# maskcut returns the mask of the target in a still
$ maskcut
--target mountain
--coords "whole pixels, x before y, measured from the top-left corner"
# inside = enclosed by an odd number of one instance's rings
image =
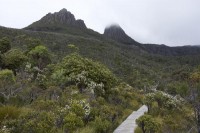
[[[38,28],[42,28],[49,27],[49,28],[53,26],[55,27],[70,26],[76,28],[85,29],[87,28],[83,20],[80,19],[76,20],[74,16],[71,12],[67,11],[67,9],[63,8],[65,9],[63,9],[58,12],[52,13],[54,14],[50,13],[49,13],[38,21],[36,22],[35,22],[24,29],[34,30],[38,30]]]
[[[191,55],[195,55],[200,54],[200,47],[196,46],[188,46],[170,47],[165,45],[151,44],[143,44],[139,43],[127,35],[123,29],[118,25],[112,25],[110,26],[105,28],[104,32],[104,36],[105,36],[118,42],[124,44],[135,45],[139,47],[143,50],[147,51],[148,53],[161,55],[170,56],[176,56]]]
[[[103,35],[99,34],[99,33],[87,28],[87,27],[83,20],[77,19],[75,17],[71,12],[67,11],[67,9],[63,9],[58,12],[53,13],[49,13],[43,17],[38,21],[24,28],[26,30],[37,31],[41,31],[52,32],[68,34],[81,36],[85,37],[94,38],[102,40],[106,40],[110,39],[115,41],[123,45],[123,44],[135,46],[139,47],[140,49],[149,53],[154,54],[169,56],[174,56],[191,55],[195,55],[200,53],[200,47],[192,46],[174,47],[170,47],[165,45],[149,44],[142,44],[136,41],[127,35],[123,29],[118,25],[112,25],[108,27],[106,27]]]
[[[118,25],[112,25],[110,26],[105,28],[104,32],[104,36],[105,36],[112,39],[124,44],[133,44],[138,45],[139,43],[134,40],[126,34],[124,30]]]
[[[94,37],[100,39],[105,38],[97,32],[91,29],[87,28],[87,27],[83,20],[79,19],[76,19],[74,15],[69,11],[66,11],[68,10],[64,8],[58,12],[53,13],[49,13],[43,17],[39,20],[35,22],[24,28],[23,28],[24,30],[33,31],[53,32],[56,33],[68,34],[73,35],[85,37]]]
[[[163,56],[164,55],[176,55],[172,52],[174,48],[169,47],[165,46],[155,45],[140,44],[131,38],[125,33],[123,29],[118,26],[107,27],[105,31],[104,35],[87,28],[75,26],[76,20],[74,22],[75,16],[68,11],[64,9],[56,13],[51,14],[44,17],[38,21],[34,23],[23,29],[15,29],[3,27],[0,27],[0,38],[7,37],[11,40],[12,47],[26,50],[27,45],[33,44],[29,40],[39,40],[51,51],[53,55],[52,59],[55,63],[70,53],[70,49],[66,46],[69,44],[74,44],[79,50],[79,54],[83,56],[100,62],[104,64],[108,67],[119,77],[123,80],[133,85],[139,85],[143,82],[135,84],[136,80],[143,79],[141,80],[147,79],[152,82],[158,80],[160,73],[164,73],[168,72],[168,67],[168,66],[180,68],[182,66],[190,64],[194,66],[199,64],[200,60],[199,55],[187,55],[188,53],[187,49],[183,48],[186,50],[186,54],[179,53],[177,57],[171,56],[173,57]],[[166,48],[169,48],[169,53],[165,54]],[[160,51],[164,49],[164,52]],[[169,70],[171,73],[171,68]]]
[[[0,117],[2,130],[18,133],[31,131],[36,132],[73,132],[69,129],[74,129],[74,132],[84,132],[90,133],[101,132],[113,132],[114,128],[130,113],[146,101],[148,105],[152,105],[149,112],[152,116],[153,126],[161,128],[158,132],[181,132],[190,131],[195,123],[190,103],[182,100],[181,96],[187,97],[191,87],[189,81],[190,74],[200,63],[200,55],[194,53],[199,51],[193,47],[169,47],[164,45],[148,44],[140,44],[127,35],[123,29],[119,26],[111,26],[106,28],[104,35],[87,28],[83,21],[76,20],[73,14],[64,9],[60,11],[52,14],[48,14],[40,20],[23,29],[13,29],[0,26],[0,42],[1,46],[8,44],[6,40],[10,41],[12,49],[5,53],[0,55],[0,67],[8,66],[18,73],[14,76],[10,70],[1,70],[1,91],[0,98],[1,108],[0,113],[2,117]],[[160,92],[156,93],[150,93],[150,98],[143,94],[151,92],[152,89]],[[47,66],[43,70],[39,70],[44,62]],[[48,59],[52,60],[52,64],[46,64]],[[173,94],[160,93],[161,90]],[[162,55],[179,55],[177,56],[164,56]],[[168,100],[160,100],[161,97]],[[191,82],[194,87],[197,85]],[[24,64],[20,63],[22,59]],[[178,127],[174,130],[174,126]],[[198,71],[193,74],[198,74]]]

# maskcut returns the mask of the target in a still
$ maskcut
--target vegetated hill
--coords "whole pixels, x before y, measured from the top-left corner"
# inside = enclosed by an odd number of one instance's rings
[[[106,28],[104,32],[104,36],[105,36],[112,39],[124,44],[135,45],[150,53],[155,54],[163,55],[168,56],[174,56],[191,55],[195,55],[200,54],[200,48],[197,46],[190,46],[170,47],[165,45],[149,44],[141,44],[137,42],[126,34],[122,28],[118,25],[111,25],[111,26]]]
[[[41,40],[43,44],[47,46],[54,55],[54,63],[70,53],[70,49],[68,48],[68,44],[75,44],[79,49],[79,53],[84,56],[101,62],[107,66],[119,77],[131,83],[133,80],[132,78],[137,78],[132,76],[136,71],[140,71],[142,75],[145,74],[149,75],[150,79],[155,79],[155,74],[160,70],[156,69],[158,65],[155,60],[160,60],[155,58],[150,60],[146,58],[149,58],[149,54],[135,46],[130,45],[123,45],[114,41],[105,38],[99,39],[93,36],[88,37],[76,35],[69,34],[65,33],[65,34],[50,32],[34,31],[24,30],[10,29],[2,27],[0,29],[0,38],[5,37],[10,37],[12,47],[16,47],[24,49],[30,44],[29,39],[37,39]],[[154,78],[150,77],[153,76]]]
[[[102,35],[90,29],[87,29],[84,23],[80,26],[75,18],[71,13],[64,9],[57,13],[51,14],[44,17],[40,20],[25,28],[20,30],[18,29],[13,29],[2,27],[0,27],[0,38],[7,37],[11,39],[11,46],[26,49],[27,45],[30,45],[30,39],[38,39],[51,50],[54,55],[53,57],[54,62],[56,62],[66,55],[70,53],[70,49],[66,46],[69,44],[75,44],[79,49],[79,53],[85,57],[91,58],[100,62],[101,62],[107,66],[119,77],[123,80],[135,86],[137,85],[141,88],[145,86],[145,84],[153,84],[162,78],[162,75],[175,70],[181,66],[187,65],[188,67],[197,65],[200,60],[196,55],[192,56],[172,57],[166,57],[159,55],[154,55],[149,53],[144,50],[143,45],[141,45],[126,35],[124,31],[118,27],[116,30],[120,29],[118,36],[118,41],[114,38],[109,39],[106,35]],[[131,42],[135,42],[135,45],[123,45],[127,39],[127,44]],[[108,29],[107,36],[112,30]],[[114,31],[111,36],[115,35]]]
[[[39,21],[35,22],[24,29],[34,31],[43,31],[61,33],[65,33],[73,35],[77,35],[79,36],[92,38],[94,37],[98,39],[104,39],[103,36],[96,32],[92,30],[87,28],[83,20],[77,19],[79,20],[76,20],[73,14],[65,9],[63,9],[58,12],[53,13],[49,13],[39,20]],[[112,25],[108,27],[107,27],[104,32],[104,37],[106,37],[114,40],[120,43],[125,44],[134,45],[140,47],[141,49],[153,54],[157,54],[170,56],[195,55],[200,53],[200,48],[195,46],[172,47],[169,47],[165,45],[147,44],[143,44],[139,43],[127,35],[122,28],[118,25]]]
[[[189,131],[195,124],[191,107],[188,103],[183,101],[179,96],[188,98],[190,90],[189,84],[195,85],[199,86],[199,71],[193,73],[194,77],[192,82],[188,80],[191,72],[193,71],[194,67],[200,64],[200,57],[197,55],[167,56],[150,54],[153,52],[147,52],[142,45],[126,45],[124,41],[133,41],[121,30],[116,38],[110,39],[98,33],[86,28],[63,23],[64,19],[55,17],[58,22],[49,25],[38,22],[33,29],[26,28],[22,30],[0,27],[0,40],[1,46],[6,44],[6,53],[1,54],[0,62],[2,66],[1,75],[1,90],[0,100],[2,105],[0,111],[2,115],[1,120],[1,130],[11,132],[47,132],[51,133],[58,132],[85,132],[89,133],[98,132],[104,132],[108,133],[112,132],[121,121],[129,115],[132,110],[136,110],[143,103],[147,104],[150,110],[145,116],[152,127],[147,129],[162,132],[182,132]],[[145,95],[145,99],[143,99],[143,94],[150,91],[155,88],[162,91],[156,91]],[[55,31],[54,26],[58,26],[61,29]],[[9,50],[10,46],[9,39],[13,48]],[[137,88],[145,90],[138,92]],[[171,96],[162,92],[163,91],[168,92]],[[17,50],[15,48],[23,49],[23,51]],[[63,11],[68,14],[67,10],[61,10]],[[75,48],[76,52],[70,48]],[[126,84],[131,84],[134,88]],[[43,28],[48,25],[47,29]],[[133,40],[134,44],[138,43]],[[112,35],[116,35],[114,31]],[[126,82],[122,82],[119,78]],[[192,84],[197,80],[196,84]],[[16,75],[12,72],[16,72]]]
[[[74,15],[70,12],[65,9],[63,9],[58,12],[53,13],[49,13],[43,17],[39,20],[24,28],[24,29],[34,31],[41,31],[52,32],[61,33],[65,33],[73,35],[77,35],[86,37],[95,36],[100,38],[102,37],[98,35],[100,34],[92,30],[87,28],[83,20],[79,19],[76,20]]]

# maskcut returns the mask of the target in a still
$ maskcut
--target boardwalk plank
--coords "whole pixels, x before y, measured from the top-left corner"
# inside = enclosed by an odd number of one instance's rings
[[[119,127],[118,126],[114,132],[115,133],[134,133],[135,128],[137,127],[136,120],[137,119],[141,116],[145,114],[144,113],[148,111],[148,109],[146,105],[144,105],[137,110],[138,111],[133,111],[133,113],[129,116],[128,117]]]

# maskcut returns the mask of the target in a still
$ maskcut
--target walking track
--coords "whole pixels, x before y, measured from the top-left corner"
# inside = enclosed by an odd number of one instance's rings
[[[138,109],[138,110],[133,112],[119,127],[118,126],[114,132],[115,133],[134,133],[135,128],[137,127],[136,120],[137,119],[141,116],[145,114],[144,113],[148,111],[148,109],[146,105],[143,105],[143,106]]]

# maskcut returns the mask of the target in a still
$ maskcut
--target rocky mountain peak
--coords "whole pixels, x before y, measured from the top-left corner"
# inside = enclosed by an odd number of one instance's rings
[[[111,25],[105,28],[104,32],[104,36],[105,36],[119,42],[126,44],[136,44],[137,42],[127,35],[123,29],[118,25],[116,24],[112,24],[114,25]]]
[[[64,8],[59,11],[61,13],[67,13],[68,12],[67,9]]]
[[[64,8],[62,9],[58,12],[53,13],[49,13],[38,21],[27,27],[30,29],[32,27],[34,27],[39,25],[40,28],[42,26],[40,25],[51,26],[64,26],[62,27],[69,26],[83,29],[87,28],[83,20],[76,20],[74,16],[71,12],[67,11],[68,10]]]
[[[105,29],[104,34],[108,34],[115,33],[125,34],[124,30],[119,26],[121,25],[116,24],[112,24],[114,25],[107,26]]]

